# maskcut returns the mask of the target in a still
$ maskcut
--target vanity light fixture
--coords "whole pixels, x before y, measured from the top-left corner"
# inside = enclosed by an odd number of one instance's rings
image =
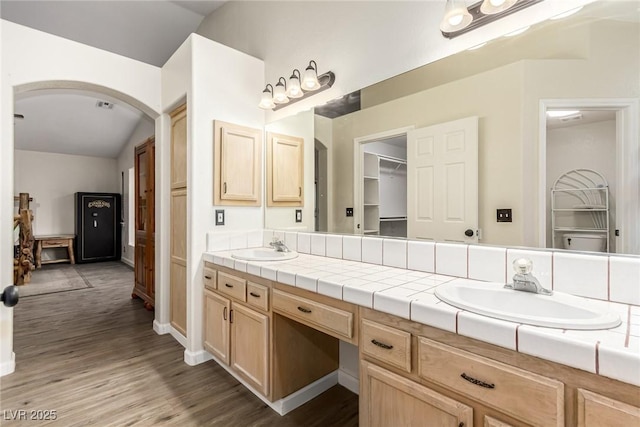
[[[518,0],[484,0],[480,8],[481,12],[486,15],[490,15],[499,13],[504,11],[508,9],[514,5]]]
[[[466,6],[464,0],[447,0],[444,15],[439,28],[444,32],[450,32],[459,31],[470,25],[473,19]]]
[[[273,87],[271,84],[267,84],[262,94],[261,100],[259,104],[259,107],[263,109],[271,109],[275,107],[275,103],[273,101]]]
[[[335,74],[330,71],[317,76],[317,66],[316,62],[312,60],[307,67],[302,77],[298,69],[294,69],[288,83],[284,77],[280,77],[277,84],[273,87],[268,83],[263,92],[259,107],[265,109],[272,109],[275,111],[283,107],[287,104],[293,103],[332,87],[335,81]]]
[[[287,89],[286,94],[289,98],[294,99],[302,97],[304,94],[301,87],[300,78],[300,73],[298,69],[294,69],[292,74],[289,80]]]
[[[274,89],[273,98],[273,102],[276,104],[284,104],[289,102],[289,99],[286,94],[286,81],[284,77],[280,77]]]
[[[447,0],[444,16],[440,26],[443,36],[451,39],[519,11],[538,3],[544,0],[483,0],[478,2],[467,8],[462,0]]]
[[[305,70],[302,81],[302,86],[303,90],[308,91],[314,91],[319,89],[320,85],[317,74],[317,65],[315,61],[311,60],[309,64]]]

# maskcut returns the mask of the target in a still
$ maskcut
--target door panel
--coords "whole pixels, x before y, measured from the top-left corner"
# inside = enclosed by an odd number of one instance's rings
[[[232,333],[231,345],[232,361],[232,366],[246,380],[264,395],[268,395],[269,361],[268,355],[269,343],[269,318],[265,315],[240,305],[234,304],[232,308],[234,312],[230,318]]]
[[[468,229],[477,230],[478,226],[478,117],[471,117],[410,131],[407,135],[408,171],[407,187],[408,199],[408,237],[443,241],[478,242],[477,235],[469,237],[463,233]]]
[[[229,365],[229,324],[230,300],[209,291],[205,291],[204,334],[204,348],[225,364]]]

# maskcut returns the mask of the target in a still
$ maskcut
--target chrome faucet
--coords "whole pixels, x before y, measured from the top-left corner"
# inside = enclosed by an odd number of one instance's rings
[[[513,263],[513,268],[516,273],[513,277],[513,283],[507,284],[503,288],[546,295],[552,295],[553,291],[544,288],[539,282],[531,273],[533,266],[532,260],[521,258],[515,260]]]
[[[278,252],[290,252],[290,250],[285,244],[283,241],[276,237],[275,236],[270,244],[270,246],[273,248]]]

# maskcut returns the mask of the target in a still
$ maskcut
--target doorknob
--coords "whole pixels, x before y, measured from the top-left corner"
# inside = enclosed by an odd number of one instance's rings
[[[466,229],[464,233],[465,235],[465,236],[469,237],[473,237],[474,235],[474,231],[471,229],[467,229],[467,231]]]
[[[7,307],[13,307],[18,303],[19,299],[19,294],[17,286],[10,285],[6,287],[2,293],[0,297],[0,301]]]

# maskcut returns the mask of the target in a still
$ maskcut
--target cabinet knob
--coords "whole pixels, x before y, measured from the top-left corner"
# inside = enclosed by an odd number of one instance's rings
[[[471,229],[467,229],[467,231],[466,229],[464,233],[465,235],[465,236],[469,237],[473,237],[474,235],[474,231]]]

